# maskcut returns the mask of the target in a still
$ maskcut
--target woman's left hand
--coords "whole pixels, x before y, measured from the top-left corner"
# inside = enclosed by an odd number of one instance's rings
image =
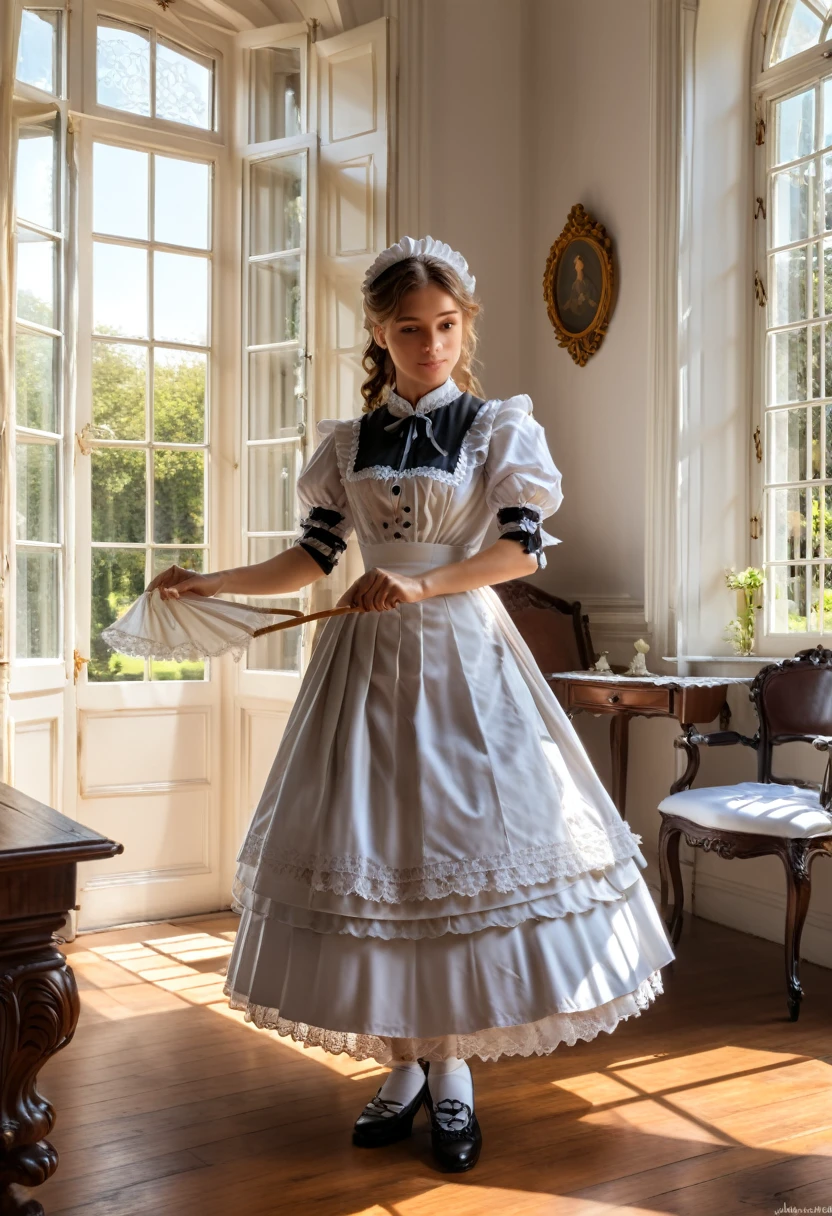
[[[427,597],[422,579],[391,573],[379,568],[373,568],[364,572],[347,590],[339,600],[336,606],[352,606],[364,611],[382,611],[394,608],[399,604],[417,602]]]

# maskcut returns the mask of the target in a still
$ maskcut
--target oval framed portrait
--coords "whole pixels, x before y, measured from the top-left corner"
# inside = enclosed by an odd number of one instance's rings
[[[548,313],[560,346],[566,347],[576,363],[582,367],[598,349],[606,332],[614,304],[615,280],[611,241],[603,226],[592,219],[581,204],[577,204],[570,212],[564,229],[552,246],[547,260],[543,284]]]

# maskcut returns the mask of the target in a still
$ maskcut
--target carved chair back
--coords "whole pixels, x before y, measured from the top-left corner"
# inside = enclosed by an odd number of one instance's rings
[[[774,748],[787,742],[806,742],[819,747],[822,739],[832,737],[832,651],[819,646],[799,652],[795,657],[762,668],[751,685],[750,696],[758,713],[757,752],[758,780],[767,783],[791,784],[811,788],[819,784],[791,777],[777,776],[772,773]]]
[[[520,578],[493,585],[493,589],[502,601],[541,669],[544,673],[583,670],[588,670],[594,661],[594,652],[590,636],[588,616],[581,613],[581,602],[569,602],[548,593]]]

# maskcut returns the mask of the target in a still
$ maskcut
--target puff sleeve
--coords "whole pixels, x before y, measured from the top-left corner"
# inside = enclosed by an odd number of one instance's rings
[[[308,459],[298,479],[296,490],[301,512],[299,532],[292,543],[307,550],[326,573],[330,574],[346,547],[346,543],[354,525],[337,459],[335,432],[338,420],[327,419],[319,422],[317,430],[322,439]]]
[[[538,569],[547,566],[543,548],[560,542],[541,528],[542,520],[555,512],[562,502],[561,475],[551,457],[544,429],[533,416],[531,399],[524,393],[502,401],[495,414],[484,469],[485,498],[490,510],[496,515],[501,538],[515,539],[526,551],[536,554]]]

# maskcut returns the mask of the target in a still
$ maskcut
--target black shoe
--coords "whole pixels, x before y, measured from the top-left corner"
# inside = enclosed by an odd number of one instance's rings
[[[445,1171],[460,1172],[473,1168],[479,1157],[482,1144],[482,1133],[475,1113],[467,1104],[455,1099],[444,1099],[434,1106],[428,1092],[424,1102],[431,1121],[431,1140],[434,1157],[439,1166]]]
[[[411,1133],[413,1120],[418,1109],[427,1100],[427,1074],[424,1083],[416,1097],[406,1107],[397,1102],[388,1101],[380,1097],[381,1087],[375,1096],[365,1107],[354,1126],[352,1140],[353,1144],[362,1147],[378,1147],[390,1144],[408,1137]],[[426,1074],[430,1065],[419,1061]]]

